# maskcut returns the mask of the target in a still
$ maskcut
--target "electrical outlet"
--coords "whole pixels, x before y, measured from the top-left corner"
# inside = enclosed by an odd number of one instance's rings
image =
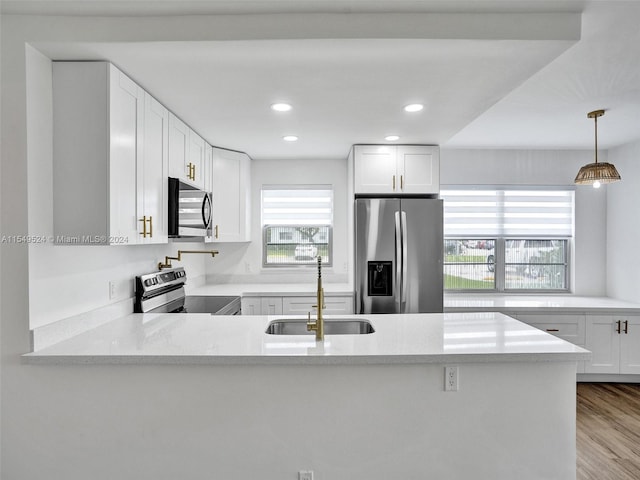
[[[313,480],[313,471],[309,470],[301,470],[300,472],[299,470],[298,480]]]
[[[449,367],[445,367],[445,383],[444,387],[445,391],[458,391],[458,380],[459,372],[457,366],[451,366]]]
[[[251,263],[249,262],[245,262],[245,273],[249,273],[248,274],[252,272]]]
[[[116,282],[114,281],[109,281],[109,299],[111,300],[115,298],[116,296]]]

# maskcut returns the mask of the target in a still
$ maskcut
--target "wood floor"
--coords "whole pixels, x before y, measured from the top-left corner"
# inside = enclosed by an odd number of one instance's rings
[[[577,386],[577,480],[640,480],[640,384],[580,383]]]

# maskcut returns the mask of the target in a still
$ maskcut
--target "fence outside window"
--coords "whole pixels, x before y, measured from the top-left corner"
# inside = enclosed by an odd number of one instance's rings
[[[547,189],[529,190],[515,190],[511,188],[492,188],[488,189],[467,189],[443,190],[440,195],[444,200],[444,267],[445,289],[450,290],[487,292],[568,291],[570,274],[569,251],[573,234],[574,208],[574,190]]]

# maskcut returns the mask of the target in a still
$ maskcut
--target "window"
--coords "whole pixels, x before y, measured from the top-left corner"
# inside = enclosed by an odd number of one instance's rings
[[[280,186],[264,185],[262,191],[263,266],[295,266],[316,264],[318,255],[322,257],[323,264],[331,265],[332,257],[333,192],[331,186]]]
[[[529,291],[567,291],[569,287],[569,247],[573,236],[574,190],[528,189],[493,189],[443,190],[440,195],[444,200],[444,264],[445,290],[460,290],[518,292]]]

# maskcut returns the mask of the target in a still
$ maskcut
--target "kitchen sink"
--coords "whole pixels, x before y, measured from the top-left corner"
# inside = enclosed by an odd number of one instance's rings
[[[369,321],[349,318],[324,319],[324,331],[325,335],[351,335],[370,334],[376,332]],[[315,335],[315,331],[307,331],[307,318],[302,318],[298,319],[278,319],[271,322],[267,328],[265,333],[275,335]]]
[[[236,315],[240,313],[240,296],[186,296],[184,304],[185,311],[189,313],[210,313],[216,315]]]

